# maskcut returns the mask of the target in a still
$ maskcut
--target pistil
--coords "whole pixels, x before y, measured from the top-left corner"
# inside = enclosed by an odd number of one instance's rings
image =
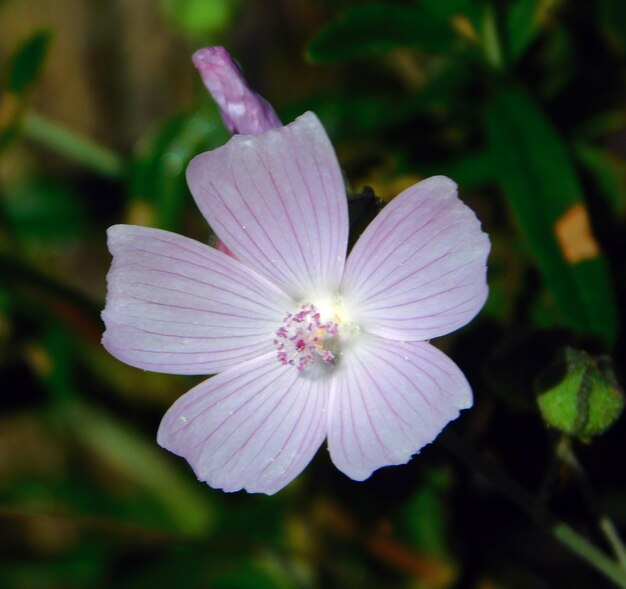
[[[296,313],[287,313],[282,325],[277,331],[274,343],[277,347],[277,356],[280,364],[293,366],[300,372],[318,359],[327,364],[332,364],[335,360],[335,355],[329,348],[333,340],[339,335],[339,324],[332,321],[322,321],[321,314],[315,305],[305,302]]]

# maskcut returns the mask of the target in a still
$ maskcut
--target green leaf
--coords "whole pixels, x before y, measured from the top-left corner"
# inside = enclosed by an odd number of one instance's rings
[[[610,345],[614,342],[616,335],[617,313],[607,264],[592,234],[580,184],[561,138],[545,116],[526,93],[519,89],[503,90],[486,108],[486,128],[494,169],[497,179],[519,228],[525,236],[534,257],[552,294],[564,324],[580,333],[597,336]]]
[[[318,32],[306,50],[308,58],[314,62],[327,62],[347,60],[373,53],[381,53],[400,47],[413,47],[429,53],[440,53],[449,51],[453,46],[455,35],[449,23],[430,12],[413,7],[377,2],[352,7],[341,17]]]
[[[541,5],[546,3],[544,0],[515,0],[511,5],[507,13],[506,25],[506,29],[508,37],[508,48],[510,57],[514,61],[521,57],[530,44],[536,37],[539,32],[542,21]]]
[[[18,138],[21,132],[21,124],[27,97],[27,92],[35,82],[45,59],[51,38],[51,33],[45,29],[34,34],[21,45],[16,50],[10,59],[0,87],[3,91],[0,101],[2,116],[0,116],[0,153],[9,146]]]
[[[222,31],[228,27],[241,2],[232,0],[161,0],[161,10],[164,17],[174,26],[189,34],[212,34]]]
[[[7,86],[8,90],[22,96],[36,80],[41,70],[51,42],[51,34],[49,30],[41,30],[34,34],[16,50],[10,62],[7,74]]]
[[[444,1],[438,0],[421,0],[420,5],[426,10],[442,19],[450,19],[461,16],[468,18],[471,23],[477,26],[480,22],[481,17],[485,4],[484,0],[448,0]]]
[[[491,153],[481,152],[472,152],[457,159],[451,160],[438,167],[438,172],[433,171],[432,174],[439,173],[450,177],[456,181],[461,187],[466,188],[477,186],[493,181],[494,177],[494,172],[492,164]]]
[[[14,102],[6,124],[4,125],[0,125],[0,154],[18,138],[20,133],[20,122],[22,110],[20,105]]]
[[[30,111],[25,115],[21,131],[25,137],[57,154],[75,162],[81,164],[106,177],[121,179],[126,172],[125,161],[116,153],[100,145],[87,137],[81,135],[34,112]]]
[[[80,546],[51,559],[12,559],[0,568],[0,586],[17,589],[35,589],[44,587],[52,589],[64,587],[97,587],[104,574],[104,560],[100,552],[91,544],[84,542]],[[55,532],[58,528],[51,527]]]
[[[576,155],[580,162],[594,178],[598,190],[606,200],[606,202],[613,213],[622,214],[626,213],[626,161],[615,154],[587,142],[579,141],[574,146]]]
[[[427,471],[427,477],[425,482],[412,496],[403,515],[402,520],[410,537],[412,545],[428,554],[442,557],[449,556],[448,541],[448,521],[445,500],[445,493],[450,486],[450,473],[442,469],[433,469]]]
[[[228,571],[215,573],[210,586],[216,589],[247,589],[253,587],[257,589],[291,589],[297,586],[294,582],[294,576],[290,566],[285,564],[281,559],[268,552],[252,562],[247,562],[242,559],[238,566]]]

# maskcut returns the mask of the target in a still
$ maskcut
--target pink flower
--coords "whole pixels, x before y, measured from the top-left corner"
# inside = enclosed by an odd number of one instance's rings
[[[352,479],[363,480],[380,467],[405,463],[472,402],[471,388],[456,364],[426,341],[456,330],[474,317],[487,298],[486,261],[490,244],[473,212],[458,199],[455,183],[444,177],[433,177],[410,187],[388,204],[363,233],[346,260],[348,221],[345,188],[336,156],[323,127],[314,114],[308,112],[289,125],[254,136],[236,135],[225,146],[195,157],[187,171],[188,184],[200,210],[234,257],[179,235],[146,227],[118,225],[109,229],[109,247],[114,257],[108,277],[109,291],[103,317],[107,328],[102,341],[108,351],[120,360],[142,369],[179,374],[215,374],[178,399],[164,417],[157,436],[160,445],[188,460],[199,479],[225,491],[276,493],[304,469],[326,438],[333,463]]]

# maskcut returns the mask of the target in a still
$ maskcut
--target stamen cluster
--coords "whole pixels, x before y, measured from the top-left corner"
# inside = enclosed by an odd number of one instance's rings
[[[297,313],[287,313],[282,325],[277,331],[274,343],[277,347],[277,354],[280,364],[295,366],[300,373],[319,357],[324,363],[329,364],[333,363],[335,356],[326,346],[331,338],[337,335],[339,328],[338,324],[332,321],[322,322],[320,313],[315,305],[308,303],[302,305]]]

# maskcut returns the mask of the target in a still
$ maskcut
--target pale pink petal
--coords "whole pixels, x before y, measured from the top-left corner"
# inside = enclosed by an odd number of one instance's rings
[[[339,469],[354,480],[365,480],[377,469],[389,465],[404,464],[425,445],[433,441],[447,423],[457,417],[460,409],[470,408],[472,401],[471,389],[461,371],[448,357],[426,342],[399,342],[373,336],[364,335],[342,355],[337,367],[329,404],[328,444],[332,460]]]
[[[244,489],[250,492],[273,494],[285,486],[299,474],[311,460],[326,436],[326,410],[329,387],[328,378],[307,378],[292,367],[280,365],[274,352],[261,357],[235,366],[200,384],[176,401],[163,418],[159,430],[157,440],[161,446],[185,458],[189,462],[199,479],[214,487],[230,492]]]
[[[337,289],[344,266],[348,232],[347,204],[342,176],[334,151],[320,122],[313,113],[306,113],[291,124],[276,130],[271,130],[256,137],[234,136],[224,147],[196,156],[187,169],[188,183],[199,207],[218,236],[238,260],[248,264],[277,284],[289,294],[299,300]]]
[[[208,47],[197,51],[193,56],[193,61],[200,74],[204,84],[220,108],[223,120],[230,132],[253,135],[281,126],[281,122],[272,107],[267,101],[250,89],[245,79],[227,51],[222,47]]]
[[[342,290],[345,300],[350,302],[354,319],[365,330],[387,338],[402,340],[425,340],[454,331],[471,320],[482,307],[487,297],[486,264],[490,243],[474,213],[458,199],[456,183],[445,177],[432,177],[408,188],[386,206],[361,236],[347,260]]]
[[[293,303],[285,293],[239,262],[216,250],[193,240],[162,230],[126,225],[110,227],[108,234],[113,261],[108,276],[108,296],[103,318],[107,328],[102,343],[112,355],[130,365],[157,372],[185,374],[211,374],[250,358],[256,357],[272,349],[274,333]]]

